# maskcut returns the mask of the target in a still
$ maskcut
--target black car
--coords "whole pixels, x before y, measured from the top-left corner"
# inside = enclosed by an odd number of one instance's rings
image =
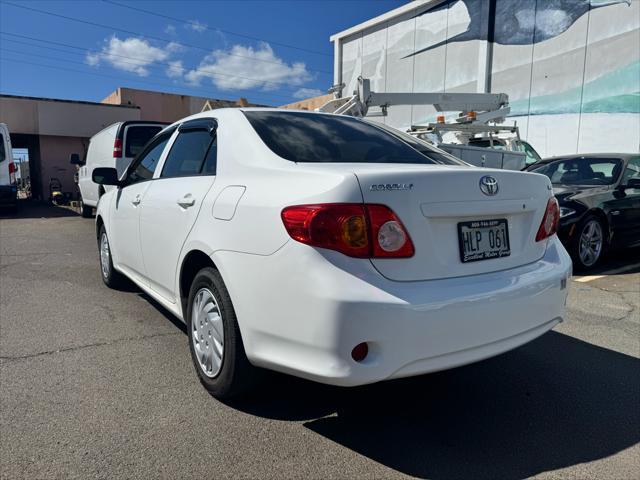
[[[604,250],[610,248],[631,247],[640,245],[640,154],[585,154],[548,158],[529,166],[524,170],[545,175],[551,179],[555,195],[560,205],[561,215],[558,235],[574,260],[574,267],[578,270],[586,270],[595,266],[601,257]]]

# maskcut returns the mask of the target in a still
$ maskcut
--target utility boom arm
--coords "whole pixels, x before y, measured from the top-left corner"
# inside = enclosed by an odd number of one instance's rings
[[[366,116],[369,108],[374,106],[381,107],[383,116],[386,116],[388,107],[395,105],[433,105],[437,111],[447,111],[478,112],[475,120],[483,122],[503,120],[510,111],[508,104],[508,95],[503,93],[494,94],[488,93],[377,93],[370,90],[370,80],[358,76],[358,88],[351,97],[338,98],[331,100],[316,110],[323,112],[362,117]]]

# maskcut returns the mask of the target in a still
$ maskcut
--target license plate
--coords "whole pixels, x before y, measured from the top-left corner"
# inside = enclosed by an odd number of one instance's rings
[[[462,263],[505,257],[510,255],[510,246],[508,232],[508,223],[506,219],[496,219],[492,220],[481,220],[458,223],[458,230],[460,255]]]

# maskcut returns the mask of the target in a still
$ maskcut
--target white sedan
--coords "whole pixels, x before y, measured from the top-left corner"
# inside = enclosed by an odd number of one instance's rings
[[[96,220],[102,277],[107,286],[116,288],[125,276],[187,324],[192,359],[202,384],[218,398],[246,391],[263,367],[334,385],[352,386],[446,369],[488,358],[529,342],[563,321],[571,261],[555,234],[560,213],[548,178],[538,174],[474,168],[403,133],[395,133],[359,119],[333,115],[271,109],[221,109],[191,116],[162,130],[119,179],[114,168],[95,169],[94,182],[118,186],[100,198]]]

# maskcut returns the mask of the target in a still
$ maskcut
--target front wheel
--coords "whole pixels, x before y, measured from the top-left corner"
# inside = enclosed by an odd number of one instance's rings
[[[193,362],[201,383],[216,398],[228,398],[246,392],[254,383],[257,378],[257,369],[250,364],[246,356],[234,309],[227,290],[218,271],[208,266],[199,271],[195,277],[190,289],[186,317],[190,350]]]
[[[577,270],[585,271],[594,268],[602,256],[605,244],[605,230],[600,220],[594,216],[590,216],[581,222],[577,230],[577,234],[573,243],[572,254]]]
[[[113,264],[109,241],[107,235],[104,225],[100,229],[98,240],[100,258],[101,276],[104,283],[110,288],[117,289],[121,287],[125,284],[125,277],[120,273],[114,269]]]

